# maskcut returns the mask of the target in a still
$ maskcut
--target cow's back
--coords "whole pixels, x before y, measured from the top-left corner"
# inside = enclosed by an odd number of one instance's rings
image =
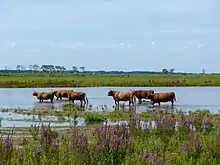
[[[117,98],[121,100],[122,101],[126,101],[130,99],[132,96],[133,98],[134,93],[133,95],[133,92],[128,92],[118,91],[115,96]]]
[[[139,90],[135,91],[136,98],[137,97],[142,98],[146,98],[149,93],[154,93],[154,91],[152,90]]]
[[[83,99],[81,98],[86,94],[83,92],[75,92],[73,91],[69,93],[68,96],[70,99],[77,99],[75,100],[79,99]]]
[[[42,97],[46,99],[51,97],[51,93],[47,92],[45,92],[41,95],[44,96]]]
[[[175,92],[162,92],[158,93],[154,93],[154,95],[153,100],[158,101],[156,100],[164,101],[168,101],[173,98],[175,94],[173,93]]]

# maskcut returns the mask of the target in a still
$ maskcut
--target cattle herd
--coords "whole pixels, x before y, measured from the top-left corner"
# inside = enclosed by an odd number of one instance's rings
[[[147,99],[151,100],[152,104],[158,103],[159,107],[161,102],[171,102],[172,107],[174,103],[174,101],[176,101],[175,93],[173,92],[154,92],[154,90],[139,90],[121,91],[117,91],[110,89],[109,88],[109,92],[107,94],[108,96],[112,96],[113,100],[114,99],[116,107],[118,104],[119,106],[119,101],[129,101],[129,107],[132,103],[134,106],[136,102],[136,98],[138,99],[140,104],[142,103],[142,99]],[[85,92],[79,92],[71,90],[59,90],[53,91],[53,90],[49,92],[38,92],[34,91],[32,95],[36,97],[41,102],[43,102],[43,100],[49,100],[52,104],[55,96],[57,100],[62,100],[62,98],[68,98],[68,101],[72,101],[73,104],[75,100],[79,100],[81,102],[81,106],[82,108],[83,104],[84,101],[84,105],[88,104],[88,100],[87,96]]]

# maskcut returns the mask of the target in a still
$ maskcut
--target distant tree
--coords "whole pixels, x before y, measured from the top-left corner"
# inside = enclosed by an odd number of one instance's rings
[[[173,69],[170,69],[170,73],[174,73],[175,69],[171,68]]]
[[[20,67],[23,72],[26,68],[24,65],[21,65]]]
[[[41,68],[42,71],[45,72],[54,72],[55,70],[55,66],[53,65],[42,65]]]
[[[38,71],[40,67],[36,64],[34,64],[32,68],[33,68],[34,71]]]
[[[40,69],[44,72],[48,72],[49,71],[48,66],[49,65],[42,65]]]
[[[59,72],[61,71],[61,66],[55,66],[55,70]]]
[[[5,65],[4,70],[9,70],[7,65],[6,67]]]
[[[16,70],[20,71],[21,69],[21,65],[17,65],[16,68]]]
[[[84,72],[85,71],[85,67],[80,67],[79,70],[80,68],[81,72]]]
[[[33,65],[29,65],[29,70],[32,71],[33,69]]]
[[[169,72],[167,69],[163,69],[162,72],[164,74],[168,74]]]
[[[79,69],[75,66],[72,66],[72,68],[73,72],[77,72],[78,70]]]
[[[67,69],[63,66],[61,66],[60,70],[63,72],[65,72]]]

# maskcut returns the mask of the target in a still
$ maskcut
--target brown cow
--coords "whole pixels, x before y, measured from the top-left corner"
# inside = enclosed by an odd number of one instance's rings
[[[84,106],[87,102],[88,104],[88,99],[86,93],[82,92],[78,92],[71,90],[73,91],[68,92],[68,100],[73,102],[74,104],[74,100],[80,100],[81,104],[81,108],[82,106],[82,102],[84,102]]]
[[[174,103],[174,101],[176,101],[175,93],[173,92],[160,92],[156,93],[152,94],[153,93],[148,94],[147,98],[151,100],[154,106],[155,103],[158,103],[160,107],[160,102],[166,102],[171,101],[172,107]]]
[[[43,100],[49,100],[50,98],[50,102],[53,103],[54,96],[54,92],[33,92],[32,95],[37,97],[37,99],[41,102],[43,102]]]
[[[57,101],[58,99],[62,100],[62,98],[68,98],[68,93],[74,90],[57,90],[53,92],[55,93],[53,94],[57,97]]]
[[[128,91],[130,92],[116,91],[110,89],[109,93],[108,91],[108,96],[112,96],[115,101],[115,104],[116,106],[119,105],[119,101],[129,101],[129,107],[132,103],[134,106],[135,101],[136,103],[136,99],[134,93],[135,92],[130,91],[132,92]]]
[[[134,91],[133,91],[135,95],[138,99],[140,104],[142,103],[142,99],[146,99],[149,93],[150,95],[150,93],[154,94],[154,90],[136,90]]]

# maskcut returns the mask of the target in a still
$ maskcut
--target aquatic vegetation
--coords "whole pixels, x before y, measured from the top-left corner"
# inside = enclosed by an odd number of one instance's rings
[[[33,132],[35,143],[26,142],[19,145],[14,145],[14,140],[10,135],[0,138],[0,154],[1,164],[74,164],[95,164],[112,164],[116,165],[123,164],[161,164],[165,165],[174,164],[216,164],[220,163],[220,126],[213,115],[204,110],[204,111],[191,112],[187,114],[181,114],[162,112],[151,112],[149,116],[144,115],[144,121],[142,116],[130,112],[130,117],[127,124],[108,125],[106,124],[85,129],[82,127],[73,126],[70,130],[68,134],[61,134],[57,131],[49,126],[42,125],[38,127],[34,126],[30,128]]]
[[[110,86],[151,86],[207,86],[220,86],[220,80],[219,75],[215,74],[130,74],[124,75],[126,74],[105,75],[97,74],[93,75],[89,74],[79,75],[62,75],[58,74],[50,75],[41,75],[33,73],[26,75],[21,76],[11,75],[6,76],[1,74],[0,85],[1,87],[10,88],[15,88],[20,87],[18,88],[33,87],[87,87]]]
[[[0,128],[2,126],[2,122],[3,118],[1,116],[0,118]]]

